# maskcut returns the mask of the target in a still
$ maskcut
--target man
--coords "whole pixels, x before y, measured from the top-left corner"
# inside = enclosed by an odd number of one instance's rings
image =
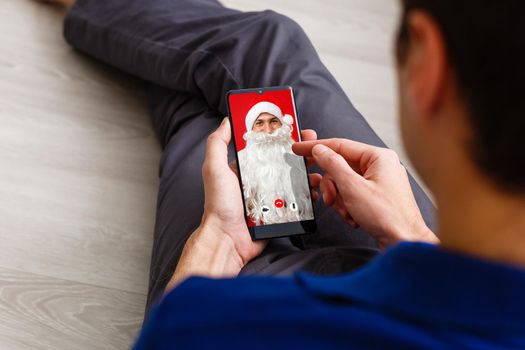
[[[98,1],[79,0],[66,18],[65,37],[76,48],[149,81],[154,126],[164,147],[148,306],[152,308],[135,349],[202,348],[377,348],[382,349],[525,348],[525,159],[523,142],[525,103],[521,90],[525,75],[525,3],[519,0],[404,0],[400,33],[397,44],[400,115],[403,137],[410,158],[433,193],[440,210],[438,215],[440,244],[434,234],[430,203],[410,179],[395,153],[384,148],[321,62],[301,29],[294,22],[271,11],[244,13],[224,8],[213,0]],[[340,137],[320,141],[313,130],[303,132],[304,143],[292,145],[295,154],[306,156],[325,172],[313,175],[312,184],[321,190],[324,203],[337,211],[317,206],[319,232],[293,244],[288,240],[251,242],[245,222],[238,179],[228,165],[228,147],[231,137],[227,119],[203,142],[225,109],[224,93],[231,88],[294,84],[304,126],[318,129],[320,137]],[[203,182],[197,181],[200,168],[194,164],[204,156]],[[357,270],[375,255],[375,243],[388,250]],[[255,274],[280,274],[284,276],[245,276]],[[195,278],[194,274],[223,279]]]
[[[291,149],[294,142],[292,135],[294,118],[289,115],[284,115],[279,107],[273,103],[266,101],[262,101],[255,104],[248,112],[245,119],[246,131],[243,137],[246,142],[246,147],[238,152],[238,159],[241,172],[245,202],[248,215],[250,219],[255,225],[312,220],[314,217],[311,204],[310,192],[306,175],[306,168],[303,158],[294,154]]]

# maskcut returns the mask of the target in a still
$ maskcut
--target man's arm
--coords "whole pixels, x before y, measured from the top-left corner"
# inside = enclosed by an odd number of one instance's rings
[[[201,224],[201,225],[189,238],[184,248],[176,269],[166,288],[165,292],[169,291],[189,276],[204,276],[212,278],[218,278],[233,277],[237,275],[244,265],[244,261],[237,251],[234,242],[231,237],[218,229],[218,225],[210,222]]]
[[[241,193],[237,176],[228,164],[227,148],[231,138],[231,131],[228,119],[226,117],[217,130],[208,137],[205,160],[202,168],[205,196],[204,214],[199,227],[192,234],[186,243],[176,269],[165,291],[166,293],[189,276],[197,275],[220,278],[236,276],[246,263],[261,253],[267,242],[252,242],[245,220]]]

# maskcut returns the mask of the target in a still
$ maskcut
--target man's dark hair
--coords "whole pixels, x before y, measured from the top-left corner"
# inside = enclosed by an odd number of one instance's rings
[[[411,10],[423,10],[431,16],[440,27],[446,46],[448,59],[455,71],[461,95],[469,111],[471,124],[474,132],[474,140],[469,146],[473,157],[479,168],[502,188],[516,192],[525,193],[525,0],[402,0],[402,19],[398,37],[397,50],[398,60],[403,61],[410,38],[406,23],[407,15]]]

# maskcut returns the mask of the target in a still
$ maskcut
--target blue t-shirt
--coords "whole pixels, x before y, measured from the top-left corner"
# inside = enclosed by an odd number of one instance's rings
[[[525,270],[487,262],[447,252],[435,246],[419,243],[404,243],[389,250],[364,267],[352,273],[333,277],[321,277],[299,272],[292,277],[243,277],[219,280],[191,278],[169,293],[151,313],[134,348],[137,349],[358,349],[525,349]]]

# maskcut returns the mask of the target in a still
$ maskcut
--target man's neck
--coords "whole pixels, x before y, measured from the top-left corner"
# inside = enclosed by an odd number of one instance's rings
[[[451,250],[481,258],[525,268],[525,196],[520,196],[510,193],[506,193],[492,185],[488,180],[472,177],[454,178],[449,179],[447,186],[443,186],[444,190],[436,194],[439,209],[439,234],[443,248]]]

